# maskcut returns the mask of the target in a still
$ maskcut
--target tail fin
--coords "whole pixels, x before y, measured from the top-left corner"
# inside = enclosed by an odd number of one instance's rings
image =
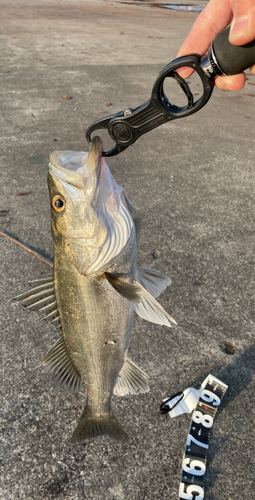
[[[128,440],[128,436],[112,412],[101,416],[97,418],[91,418],[90,412],[85,410],[88,408],[86,407],[76,428],[73,434],[71,439],[71,443],[84,443],[93,438],[98,436],[107,435],[111,438],[118,441],[124,440]]]

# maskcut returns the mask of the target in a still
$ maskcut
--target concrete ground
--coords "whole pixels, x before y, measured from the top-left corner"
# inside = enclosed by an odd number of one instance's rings
[[[59,336],[54,327],[42,322],[36,313],[26,311],[8,299],[27,289],[27,282],[50,270],[48,265],[0,235],[2,347],[1,373],[2,467],[1,499],[136,500],[177,499],[183,452],[191,417],[187,414],[172,420],[159,414],[159,405],[164,397],[190,386],[198,388],[208,373],[214,374],[229,386],[214,424],[205,479],[207,500],[252,500],[254,496],[254,381],[255,360],[254,263],[254,127],[255,78],[248,70],[246,88],[236,93],[224,93],[215,89],[209,103],[196,115],[166,124],[139,139],[137,143],[108,162],[115,179],[124,189],[144,221],[144,233],[139,248],[139,265],[156,268],[171,277],[173,283],[162,295],[160,302],[179,324],[169,330],[136,318],[130,349],[130,357],[149,374],[151,391],[146,395],[113,399],[114,410],[130,437],[129,443],[118,444],[104,437],[79,446],[70,445],[70,439],[84,404],[84,394],[73,395],[56,390],[37,365]],[[56,149],[87,150],[84,130],[93,120],[129,107],[135,107],[149,98],[152,86],[160,70],[173,59],[196,18],[198,13],[167,10],[139,2],[48,0],[1,0],[1,166],[0,229],[20,240],[50,260],[53,254],[46,175],[49,153]],[[169,89],[169,95],[177,96],[175,89]],[[198,1],[194,5],[206,4]]]

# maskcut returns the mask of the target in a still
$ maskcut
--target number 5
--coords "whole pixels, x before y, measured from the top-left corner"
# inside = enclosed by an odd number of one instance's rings
[[[203,500],[204,498],[204,489],[197,485],[189,485],[187,488],[186,492],[185,494],[184,489],[185,483],[180,483],[179,494],[179,500],[185,499],[186,500],[192,500],[194,495],[194,494],[198,493],[199,495],[195,496],[196,500]]]

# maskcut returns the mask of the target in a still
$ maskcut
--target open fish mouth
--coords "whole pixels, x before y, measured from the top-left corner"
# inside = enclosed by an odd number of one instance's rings
[[[72,208],[69,204],[69,210],[67,214],[68,224],[68,234],[67,236],[69,249],[75,242],[80,245],[89,247],[94,249],[93,262],[76,265],[80,272],[87,275],[102,272],[125,248],[134,230],[133,215],[134,210],[123,189],[116,183],[102,154],[102,140],[97,136],[92,139],[89,152],[57,151],[50,155],[49,172],[50,176],[57,181],[60,192],[65,196],[65,192],[70,196]]]
[[[49,172],[62,183],[74,203],[79,201],[86,196],[93,196],[96,188],[99,183],[102,163],[106,163],[102,157],[102,142],[100,138],[96,136],[93,139],[91,143],[89,153],[82,151],[78,152],[70,151],[55,151],[50,155]]]

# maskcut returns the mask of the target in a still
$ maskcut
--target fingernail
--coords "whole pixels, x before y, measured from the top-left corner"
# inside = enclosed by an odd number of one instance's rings
[[[249,20],[248,16],[244,15],[232,20],[230,32],[230,37],[235,40],[244,35],[249,26]]]

